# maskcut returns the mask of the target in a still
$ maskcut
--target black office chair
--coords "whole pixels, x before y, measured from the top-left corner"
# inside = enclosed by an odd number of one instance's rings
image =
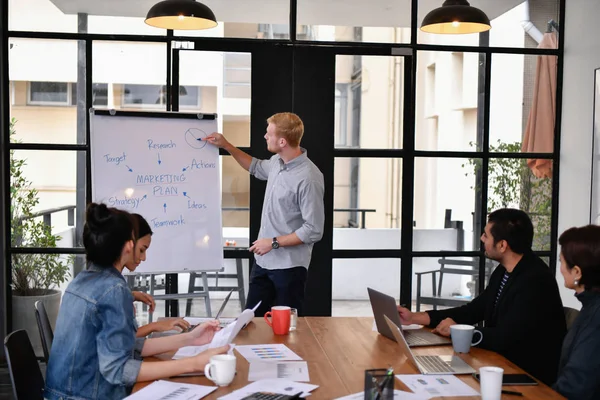
[[[51,348],[53,340],[53,332],[44,304],[40,301],[35,301],[35,313],[40,336],[44,354],[45,362],[48,363]]]
[[[12,384],[14,396],[15,400],[43,400],[44,380],[35,354],[26,330],[18,330],[11,333],[5,338],[4,347]]]

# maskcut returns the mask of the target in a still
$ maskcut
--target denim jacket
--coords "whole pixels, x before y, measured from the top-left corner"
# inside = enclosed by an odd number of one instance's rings
[[[68,286],[63,296],[56,327],[46,374],[45,398],[49,400],[72,400],[121,399],[127,396],[136,381],[141,365],[141,351],[145,338],[136,339],[137,326],[134,317],[132,294],[120,272],[113,267],[102,268],[91,264],[86,271],[82,271]]]

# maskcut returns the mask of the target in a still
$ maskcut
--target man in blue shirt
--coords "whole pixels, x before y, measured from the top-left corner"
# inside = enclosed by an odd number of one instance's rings
[[[304,292],[308,267],[310,263],[313,244],[322,239],[324,222],[324,184],[323,175],[307,156],[307,151],[299,146],[305,128],[300,118],[294,113],[279,113],[269,117],[265,138],[268,150],[274,154],[270,159],[262,160],[254,158],[231,144],[220,133],[213,133],[207,137],[207,141],[228,151],[240,165],[258,179],[267,180],[267,186],[264,198],[259,236],[249,249],[255,254],[255,260],[250,279],[247,307],[252,308],[262,300],[261,306],[256,310],[256,315],[262,315],[274,305],[289,306],[298,310],[300,316],[303,312]]]

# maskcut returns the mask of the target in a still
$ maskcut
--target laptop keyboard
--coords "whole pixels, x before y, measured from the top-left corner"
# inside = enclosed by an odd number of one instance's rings
[[[417,361],[422,364],[423,367],[429,372],[454,372],[454,370],[447,365],[444,361],[437,356],[416,356]]]
[[[431,342],[427,340],[418,335],[407,335],[405,331],[405,338],[409,346],[422,345],[427,345]]]

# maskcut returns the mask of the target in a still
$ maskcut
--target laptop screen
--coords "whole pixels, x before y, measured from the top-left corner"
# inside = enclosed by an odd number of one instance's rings
[[[419,366],[408,344],[405,339],[402,331],[391,319],[384,315],[384,318],[388,326],[400,348],[401,352],[406,355],[409,361],[420,371]]]

